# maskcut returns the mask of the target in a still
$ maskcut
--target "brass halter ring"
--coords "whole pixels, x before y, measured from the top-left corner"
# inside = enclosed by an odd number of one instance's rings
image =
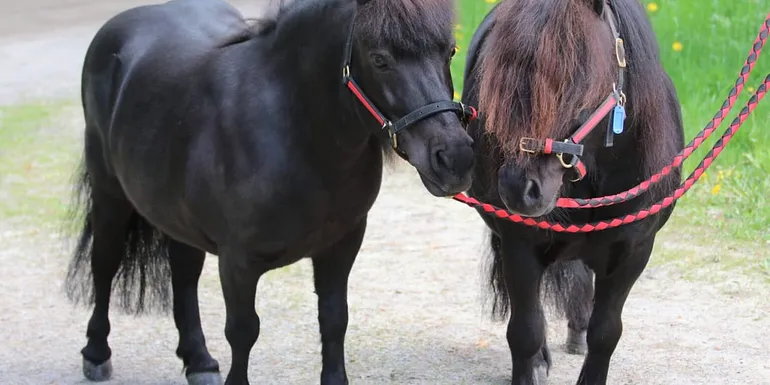
[[[565,169],[572,169],[574,166],[574,164],[566,162],[563,157],[565,155],[562,153],[556,153],[555,155],[561,164]],[[570,182],[577,182],[581,180],[582,179],[579,175],[579,173],[578,172],[578,177],[570,180],[572,181]],[[564,142],[568,142],[568,140],[564,140]],[[573,157],[575,156],[574,154]]]
[[[573,167],[573,165],[564,161],[563,157],[563,153],[557,153],[555,155],[561,164],[564,168],[569,169]]]
[[[574,166],[570,163],[565,162],[563,158],[563,153],[556,153],[555,155],[561,164],[564,168],[569,169],[573,167]],[[569,142],[569,139],[566,139],[562,142]]]

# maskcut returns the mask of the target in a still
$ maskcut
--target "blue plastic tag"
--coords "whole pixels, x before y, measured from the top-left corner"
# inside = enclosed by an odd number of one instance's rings
[[[622,105],[618,104],[613,108],[612,125],[612,130],[614,134],[621,134],[624,130],[624,121],[626,116],[625,109]]]

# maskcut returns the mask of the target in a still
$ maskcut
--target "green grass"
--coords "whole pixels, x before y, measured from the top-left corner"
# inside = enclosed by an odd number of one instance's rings
[[[681,101],[687,139],[691,138],[713,117],[735,80],[761,24],[770,9],[770,2],[757,0],[733,1],[709,1],[680,0],[658,3],[658,12],[650,12],[650,18],[658,38],[664,65],[674,81]],[[696,225],[709,227],[737,240],[770,242],[770,200],[767,196],[770,189],[770,150],[770,132],[766,123],[770,118],[770,107],[766,100],[757,108],[715,163],[705,179],[694,189],[693,194],[682,200],[681,208],[691,216]],[[750,79],[730,118],[736,114],[770,69],[770,59],[765,52],[753,71]],[[684,166],[690,172],[707,150],[703,149],[694,154],[693,159]],[[678,53],[671,48],[676,41],[684,48]],[[727,128],[728,120],[722,126]]]
[[[77,154],[72,151],[76,146],[77,133],[72,131],[74,115],[70,104],[58,103],[41,104],[0,107],[0,218],[9,223],[18,223],[33,224],[36,228],[42,225],[57,227],[65,214],[70,195],[69,184]]]
[[[686,239],[710,249],[724,247],[722,263],[730,262],[770,276],[770,136],[770,101],[762,101],[706,174],[678,203],[675,215],[663,233],[673,238]],[[648,9],[648,14],[659,43],[662,62],[674,82],[681,103],[687,141],[693,138],[715,114],[734,83],[763,21],[770,9],[770,2],[763,0],[675,0],[653,2],[645,0],[640,2]],[[458,0],[458,22],[456,36],[460,50],[453,64],[452,71],[458,94],[462,91],[462,73],[468,46],[476,27],[495,3],[484,0]],[[685,163],[685,171],[688,175],[697,165],[716,138],[720,135],[770,70],[770,53],[763,53],[747,85],[729,117],[711,139]],[[681,44],[681,50],[674,50],[674,43]],[[677,255],[671,255],[663,260],[677,259]]]

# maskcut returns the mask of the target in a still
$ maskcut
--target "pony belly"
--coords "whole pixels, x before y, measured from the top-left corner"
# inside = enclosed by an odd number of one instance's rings
[[[328,217],[311,217],[300,215],[302,211],[296,211],[286,217],[281,221],[266,221],[252,227],[238,226],[230,229],[230,236],[255,254],[264,255],[282,255],[289,259],[298,260],[309,254],[328,248],[356,227],[367,213],[349,213],[350,216],[332,218]]]
[[[134,206],[138,213],[158,230],[177,241],[181,242],[205,251],[211,254],[217,254],[218,250],[217,244],[212,237],[212,235],[207,233],[198,223],[188,210],[181,208],[179,204],[173,205],[137,205],[135,202]]]

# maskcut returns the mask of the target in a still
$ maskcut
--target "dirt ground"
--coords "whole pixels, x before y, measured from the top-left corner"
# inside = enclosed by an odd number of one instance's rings
[[[509,379],[510,363],[503,324],[490,323],[482,306],[480,277],[483,224],[473,211],[457,203],[429,196],[410,167],[402,165],[389,170],[379,199],[371,213],[369,230],[350,281],[350,324],[347,336],[347,367],[352,384],[505,384]],[[770,304],[766,297],[767,286],[745,277],[729,276],[708,282],[684,280],[675,268],[664,266],[650,267],[634,288],[624,310],[624,333],[610,367],[610,383],[647,385],[770,384]],[[0,326],[0,384],[84,384],[79,363],[89,311],[69,305],[60,289],[68,255],[59,240],[36,228],[12,226],[0,220]],[[121,0],[30,0],[15,3],[3,2],[0,20],[0,104],[21,103],[28,99],[75,98],[78,91],[78,75],[85,48],[98,24],[122,8],[146,2]],[[266,275],[259,284],[257,306],[262,322],[261,335],[251,355],[250,379],[255,384],[317,384],[320,371],[320,347],[310,264],[306,261]],[[174,356],[177,334],[170,316],[127,317],[112,311],[113,380],[104,384],[185,384],[181,362]],[[231,359],[224,335],[224,307],[217,276],[216,257],[208,259],[200,289],[203,325],[211,351],[226,373]],[[555,356],[549,384],[574,384],[583,358],[564,354],[565,321],[551,317],[548,336]],[[237,1],[247,16],[254,16],[261,8],[258,2]],[[673,248],[689,247],[684,241],[662,237]],[[74,136],[81,125],[76,118],[68,125]]]

